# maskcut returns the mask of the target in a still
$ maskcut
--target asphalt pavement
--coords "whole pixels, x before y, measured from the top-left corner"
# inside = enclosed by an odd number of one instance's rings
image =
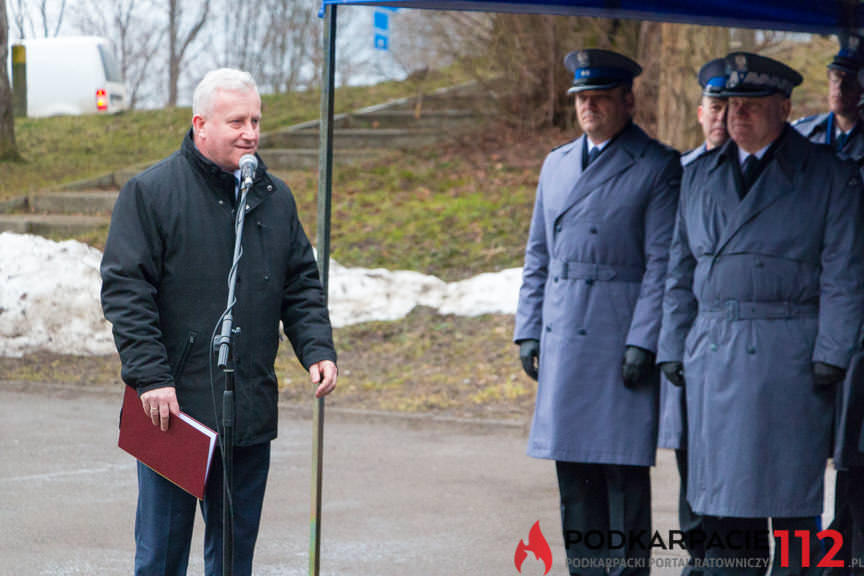
[[[552,575],[566,575],[554,464],[525,457],[526,426],[413,417],[404,418],[332,410],[326,412],[321,564],[321,575],[380,576],[518,575],[513,557],[520,540],[528,541],[529,530],[537,520],[553,554]],[[132,575],[136,479],[134,459],[116,447],[121,391],[85,391],[57,386],[0,384],[0,576]],[[271,469],[254,567],[256,576],[308,574],[312,425],[310,408],[281,407],[279,436],[272,446]],[[678,482],[672,452],[661,450],[652,472],[654,529],[663,532],[676,528]],[[203,526],[199,519],[193,541],[189,574],[203,574],[202,546]],[[654,569],[652,574],[677,574],[683,554],[658,551],[653,556],[673,565]],[[543,575],[544,565],[529,553],[522,566],[521,576]]]

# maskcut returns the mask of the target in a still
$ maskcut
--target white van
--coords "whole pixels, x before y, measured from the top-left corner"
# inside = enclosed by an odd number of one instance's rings
[[[110,42],[103,37],[80,36],[31,39],[20,41],[13,45],[11,53],[14,67],[21,64],[23,58],[26,68],[26,108],[28,117],[40,117],[64,114],[74,115],[117,112],[126,108],[126,94],[124,82]],[[13,92],[17,96],[21,88],[15,89],[13,72]]]

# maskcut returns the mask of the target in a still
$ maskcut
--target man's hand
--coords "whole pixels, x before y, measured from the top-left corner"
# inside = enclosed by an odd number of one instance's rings
[[[151,390],[142,394],[140,397],[144,411],[151,419],[154,426],[160,426],[162,431],[167,431],[170,424],[170,415],[179,416],[180,409],[176,396],[176,392],[174,387],[170,386]]]
[[[685,380],[684,376],[683,363],[679,362],[664,362],[659,365],[662,372],[673,385],[677,387],[685,387]]]
[[[335,364],[329,360],[323,360],[310,366],[309,371],[310,379],[313,384],[319,384],[315,394],[316,398],[320,398],[327,395],[335,389],[337,381],[338,370]]]
[[[526,374],[534,380],[538,380],[539,368],[539,362],[540,348],[539,341],[534,339],[528,339],[520,342],[520,347],[519,351],[521,363]]]
[[[815,389],[820,390],[828,389],[838,382],[842,381],[845,376],[845,370],[841,368],[828,364],[820,362],[814,362],[812,365]]]
[[[623,382],[627,388],[634,388],[649,378],[654,368],[654,354],[649,351],[639,347],[633,346],[626,346],[622,369]]]

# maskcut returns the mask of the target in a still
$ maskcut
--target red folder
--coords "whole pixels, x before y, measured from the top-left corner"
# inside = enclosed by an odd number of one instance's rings
[[[126,385],[121,416],[118,446],[162,476],[199,499],[203,499],[208,474],[217,436],[215,431],[182,412],[179,417],[171,416],[169,429],[163,432],[159,426],[154,426],[151,419],[144,411],[135,389]]]

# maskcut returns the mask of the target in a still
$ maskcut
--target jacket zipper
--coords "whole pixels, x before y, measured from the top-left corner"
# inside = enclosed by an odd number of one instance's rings
[[[190,331],[186,340],[182,353],[173,373],[173,379],[176,380],[182,373],[191,351],[192,346],[194,343],[198,333],[194,331]]]

